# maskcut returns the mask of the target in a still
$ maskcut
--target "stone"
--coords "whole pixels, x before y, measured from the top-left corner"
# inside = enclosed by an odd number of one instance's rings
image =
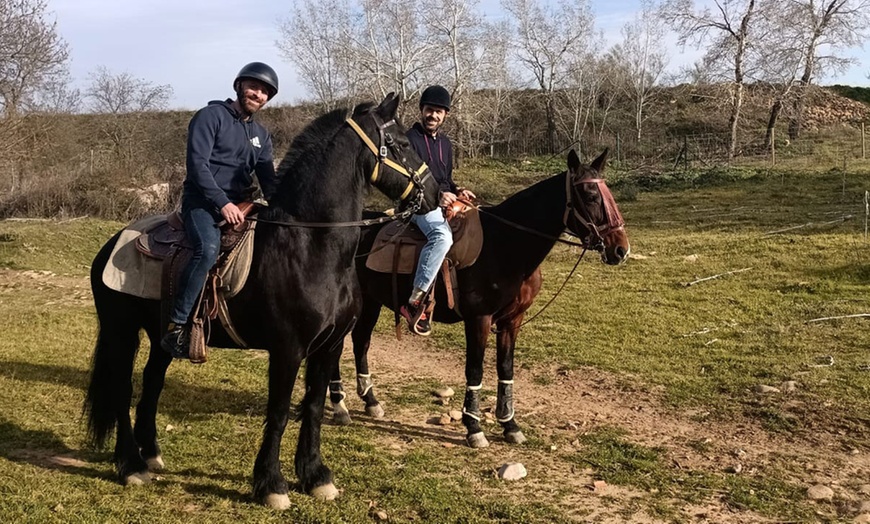
[[[373,512],[372,516],[373,516],[375,520],[382,522],[386,522],[389,518],[388,514],[384,511],[382,510],[378,510]]]
[[[852,522],[855,524],[870,524],[870,513],[866,513],[858,515],[854,518]]]
[[[604,490],[607,486],[607,485],[606,481],[602,480],[595,480],[592,485],[593,491],[598,492],[600,492]]]
[[[453,420],[450,416],[446,414],[442,414],[438,420],[438,424],[444,426],[449,425],[451,424]]]
[[[462,412],[459,410],[452,410],[448,412],[448,414],[452,420],[456,421],[460,421],[462,418]]]
[[[726,472],[736,474],[738,474],[742,472],[743,468],[742,464],[738,463],[734,465],[727,468],[726,467]]]
[[[683,257],[683,261],[689,263],[694,263],[698,261],[700,255],[694,254]]]
[[[781,393],[780,389],[772,386],[760,384],[754,387],[754,393],[764,394]]]
[[[506,463],[501,466],[498,471],[498,478],[505,480],[519,480],[527,476],[527,471],[524,465],[520,463]]]
[[[833,499],[834,493],[832,489],[826,486],[818,484],[811,487],[807,490],[807,496],[810,500],[819,501],[830,501]]]
[[[797,389],[797,383],[794,381],[785,381],[781,386],[781,390],[786,393],[792,393],[796,391]]]
[[[442,398],[452,398],[455,394],[454,390],[450,387],[446,387],[433,391],[433,395]]]

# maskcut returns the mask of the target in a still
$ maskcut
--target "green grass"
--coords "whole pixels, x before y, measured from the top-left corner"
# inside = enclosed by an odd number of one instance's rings
[[[870,312],[870,252],[863,236],[863,201],[867,172],[812,173],[722,169],[654,178],[615,173],[613,189],[633,188],[633,198],[620,202],[636,258],[617,268],[603,265],[590,253],[554,304],[520,333],[516,366],[536,370],[535,382],[548,385],[554,378],[539,372],[549,367],[569,371],[591,366],[614,374],[625,393],[659,387],[674,410],[691,408],[708,413],[706,421],[758,420],[766,430],[799,438],[819,430],[842,435],[842,442],[866,452],[870,447],[870,382],[867,320],[858,318],[808,323],[813,318]],[[337,473],[344,495],[335,503],[323,504],[293,491],[291,509],[281,515],[262,508],[249,497],[251,469],[262,431],[267,362],[262,353],[215,350],[207,366],[171,366],[158,420],[162,446],[171,457],[171,470],[146,490],[122,489],[114,482],[109,452],[85,449],[79,415],[95,333],[95,320],[86,280],[90,259],[121,224],[89,219],[66,222],[0,222],[0,499],[0,514],[5,522],[203,521],[207,522],[371,522],[368,503],[375,500],[394,522],[548,522],[568,520],[569,509],[559,504],[565,493],[526,497],[522,485],[505,486],[491,479],[493,463],[502,457],[463,448],[449,450],[418,436],[414,446],[386,450],[384,436],[402,433],[369,425],[324,428],[323,456]],[[681,507],[715,495],[732,507],[781,520],[813,520],[812,508],[794,501],[801,488],[789,480],[787,460],[766,465],[753,476],[674,468],[661,450],[632,443],[624,429],[606,427],[589,432],[575,451],[561,445],[555,460],[592,468],[598,477],[645,493],[620,512],[643,510],[666,521],[682,521]],[[492,203],[560,169],[551,158],[525,164],[485,163],[463,167],[456,178]],[[436,411],[429,392],[439,383],[427,378],[403,384],[379,384],[379,393],[391,406],[426,413]],[[579,252],[559,245],[543,265],[545,285],[533,314],[564,281]],[[439,325],[435,341],[443,350],[459,352],[465,344],[461,326]],[[757,396],[751,389],[758,384],[780,385],[785,379],[799,382],[793,395]],[[289,424],[282,458],[290,481],[297,425]],[[549,450],[530,426],[527,462]],[[689,281],[746,268],[752,269],[686,287]],[[391,316],[383,315],[379,330],[392,333]],[[72,457],[82,463],[55,465],[55,456]],[[702,455],[708,448],[703,441],[687,445]],[[814,225],[777,234],[765,233],[810,223]],[[54,273],[56,277],[41,279],[29,271]],[[818,367],[827,355],[834,358],[834,366]],[[824,225],[848,214],[855,218]]]

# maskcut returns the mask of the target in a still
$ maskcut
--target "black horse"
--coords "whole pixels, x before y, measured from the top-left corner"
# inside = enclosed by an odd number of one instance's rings
[[[480,427],[479,398],[483,375],[484,350],[493,324],[497,327],[497,354],[498,390],[496,418],[502,424],[506,441],[520,443],[526,440],[514,419],[513,396],[513,358],[516,340],[524,315],[540,289],[541,281],[539,266],[566,227],[587,246],[600,251],[602,260],[608,264],[620,264],[629,254],[629,245],[622,218],[608,189],[601,178],[607,155],[606,150],[588,166],[582,165],[573,149],[568,155],[568,171],[548,178],[512,196],[497,206],[481,209],[480,216],[484,233],[482,250],[475,264],[457,272],[459,314],[446,307],[447,299],[436,292],[436,307],[433,318],[439,322],[452,323],[464,321],[466,340],[466,391],[463,410],[463,423],[467,430],[466,440],[471,447],[484,447],[489,444]],[[392,275],[370,271],[362,258],[357,265],[364,296],[362,315],[351,333],[357,374],[357,393],[365,403],[367,414],[377,417],[383,416],[383,410],[375,396],[367,359],[372,333],[383,305],[394,307]],[[329,388],[336,423],[350,423],[350,417],[345,404],[339,371],[337,367]],[[362,253],[370,251],[377,231],[372,228],[365,231],[358,250]],[[397,296],[406,296],[410,293],[411,275],[399,275]]]
[[[327,500],[337,496],[331,471],[322,463],[320,451],[321,425],[328,382],[341,353],[343,340],[360,314],[360,290],[353,259],[357,249],[360,228],[347,223],[360,220],[367,179],[390,198],[401,199],[405,206],[433,209],[437,204],[438,189],[422,162],[409,146],[403,126],[395,120],[399,99],[391,94],[379,105],[361,104],[349,115],[347,110],[335,110],[314,120],[295,140],[278,169],[282,181],[268,208],[260,213],[250,276],[245,286],[227,305],[239,334],[250,346],[269,350],[268,401],[263,440],[254,465],[253,492],[256,498],[272,508],[289,507],[288,487],[279,462],[280,443],[290,414],[291,394],[302,360],[306,358],[306,392],[298,411],[301,423],[294,467],[303,491]],[[90,436],[96,445],[103,445],[117,427],[114,461],[122,484],[143,484],[150,480],[149,472],[163,468],[155,423],[158,401],[171,357],[160,348],[160,302],[115,292],[102,283],[101,275],[119,235],[114,236],[100,251],[92,264],[91,283],[100,326],[85,405]],[[129,414],[132,390],[131,377],[142,328],[151,342],[134,429]],[[211,340],[216,347],[236,347],[219,325],[215,325]]]

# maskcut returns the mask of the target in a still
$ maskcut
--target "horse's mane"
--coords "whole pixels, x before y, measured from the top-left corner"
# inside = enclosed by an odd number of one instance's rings
[[[293,140],[286,154],[277,168],[278,175],[282,176],[303,157],[308,154],[324,148],[328,145],[331,139],[344,123],[350,111],[346,108],[338,108],[316,118],[307,125]],[[354,116],[368,112],[376,105],[372,103],[364,103],[355,107],[353,111]]]

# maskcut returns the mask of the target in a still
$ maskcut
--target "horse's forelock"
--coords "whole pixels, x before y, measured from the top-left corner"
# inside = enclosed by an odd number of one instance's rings
[[[377,107],[375,103],[371,102],[364,102],[357,105],[354,109],[352,114],[355,117],[361,116],[369,113],[376,107]]]

